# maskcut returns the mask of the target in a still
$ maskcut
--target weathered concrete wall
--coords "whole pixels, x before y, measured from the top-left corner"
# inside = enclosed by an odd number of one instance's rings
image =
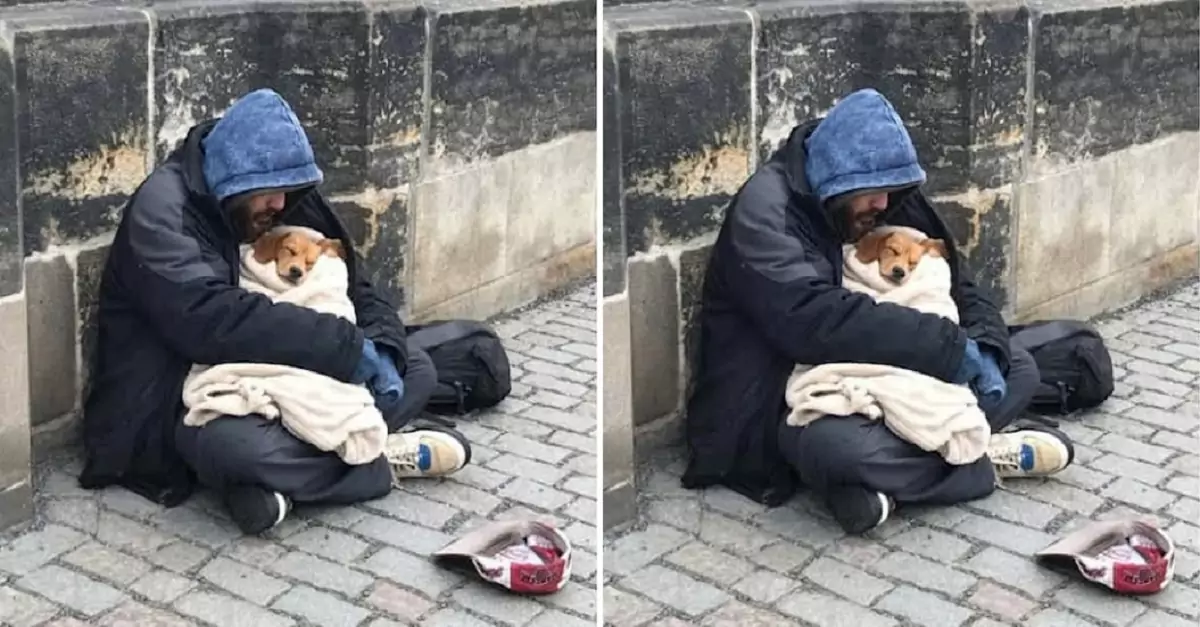
[[[327,178],[323,189],[347,223],[379,283],[413,321],[446,316],[483,317],[510,309],[595,271],[596,137],[596,7],[589,0],[414,0],[234,2],[184,0],[111,6],[26,5],[0,10],[0,298],[0,342],[8,359],[0,374],[0,512],[7,485],[21,486],[28,473],[29,422],[36,451],[74,439],[91,350],[96,292],[111,235],[127,196],[197,121],[220,115],[233,100],[256,87],[271,86],[289,100],[307,129]],[[21,387],[29,402],[9,390]]]
[[[904,117],[929,175],[927,189],[971,261],[978,280],[993,290],[1012,320],[1043,316],[1089,316],[1128,302],[1172,280],[1197,272],[1198,170],[1200,163],[1198,0],[1116,4],[1099,1],[901,2],[768,1],[735,5],[698,0],[694,2],[610,3],[604,12],[605,85],[604,172],[604,295],[629,300],[633,412],[639,450],[677,439],[695,333],[692,321],[710,246],[730,196],[798,122],[824,114],[842,95],[869,85],[885,93]]]

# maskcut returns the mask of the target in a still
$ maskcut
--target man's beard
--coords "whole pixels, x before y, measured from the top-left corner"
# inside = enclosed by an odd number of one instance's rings
[[[275,226],[278,221],[277,217],[269,213],[260,213],[256,218],[247,204],[241,203],[231,207],[233,228],[242,243],[252,243],[269,230]]]

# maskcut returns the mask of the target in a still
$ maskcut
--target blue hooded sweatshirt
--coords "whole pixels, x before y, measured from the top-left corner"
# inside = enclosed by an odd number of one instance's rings
[[[912,187],[924,183],[926,174],[919,164],[915,147],[901,119],[889,101],[876,90],[867,88],[851,93],[836,105],[806,140],[805,174],[810,187],[823,203],[829,199],[849,192]]]
[[[286,190],[313,186],[322,182],[323,174],[316,164],[313,150],[302,126],[288,103],[275,91],[265,88],[251,92],[237,100],[203,140],[204,155],[203,170],[208,188],[219,202],[250,191],[263,190]]]

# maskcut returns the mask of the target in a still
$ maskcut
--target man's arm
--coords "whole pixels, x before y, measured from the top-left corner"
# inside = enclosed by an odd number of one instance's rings
[[[950,253],[954,280],[952,296],[958,307],[961,325],[969,337],[995,358],[1002,374],[1007,374],[1011,357],[1009,335],[1003,316],[985,289],[972,280],[972,273],[954,241],[949,229],[934,208],[921,193],[913,193],[888,218],[888,223],[918,229],[930,236],[944,240]]]
[[[834,269],[813,241],[788,231],[784,190],[755,189],[756,182],[751,180],[730,209],[728,229],[734,258],[725,262],[724,280],[745,312],[781,352],[797,363],[812,364],[851,362],[885,364],[917,371],[944,380],[952,380],[957,374],[965,351],[966,336],[958,326],[943,318],[898,305],[876,302],[867,295],[854,293],[836,284]]]
[[[146,186],[130,206],[124,224],[125,236],[114,243],[119,261],[115,276],[130,299],[169,346],[194,364],[253,362],[287,365],[323,374],[345,381],[350,380],[361,358],[363,335],[354,325],[337,317],[286,303],[274,303],[268,298],[230,284],[228,265],[217,248],[202,241],[186,227],[187,218],[179,201]]]
[[[365,336],[373,341],[379,347],[385,350],[393,360],[400,375],[405,375],[408,356],[405,328],[397,309],[372,283],[369,277],[369,271],[363,258],[356,253],[355,261],[357,270],[355,282],[351,289],[351,296],[356,312],[358,322]]]

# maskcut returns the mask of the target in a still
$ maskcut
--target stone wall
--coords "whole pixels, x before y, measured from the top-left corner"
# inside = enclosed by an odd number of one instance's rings
[[[184,0],[180,2],[28,5],[0,9],[0,343],[6,358],[0,366],[0,522],[23,517],[27,504],[31,426],[34,452],[75,439],[90,353],[97,283],[125,198],[195,123],[220,114],[235,98],[257,87],[271,86],[289,100],[308,131],[327,179],[322,189],[346,221],[375,278],[413,321],[445,316],[485,317],[521,305],[595,270],[596,6],[589,0],[222,2]]]
[[[628,302],[629,315],[620,321],[605,319],[605,338],[618,336],[610,326],[628,324],[632,408],[625,425],[606,425],[606,429],[635,429],[639,452],[680,437],[680,411],[686,396],[695,307],[711,242],[730,196],[798,122],[825,114],[842,95],[869,85],[888,95],[906,121],[930,178],[926,190],[951,226],[980,281],[992,289],[1012,321],[1047,316],[1086,317],[1126,303],[1173,280],[1197,273],[1198,171],[1200,164],[1198,0],[1116,3],[1099,0],[850,3],[821,0],[758,2],[741,6],[699,0],[694,2],[611,3],[604,11],[603,264],[605,300]],[[631,460],[606,448],[605,459]],[[606,468],[606,480],[623,472]]]

